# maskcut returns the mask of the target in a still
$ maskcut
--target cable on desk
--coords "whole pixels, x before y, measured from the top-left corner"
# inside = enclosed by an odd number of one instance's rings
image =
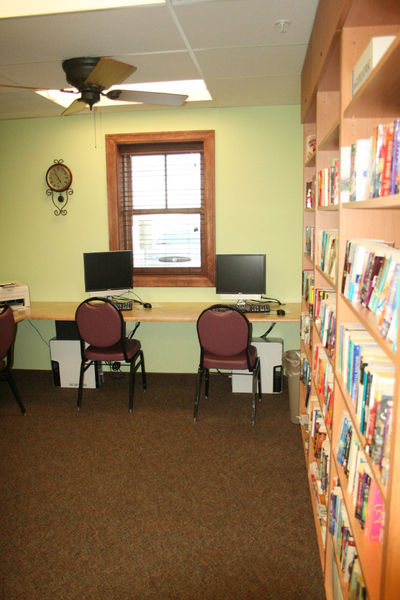
[[[284,305],[279,299],[271,298],[265,296],[261,296],[262,300],[273,302],[274,302],[281,306],[282,305]]]

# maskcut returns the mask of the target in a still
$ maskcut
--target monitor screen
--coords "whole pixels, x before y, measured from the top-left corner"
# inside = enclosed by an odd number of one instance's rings
[[[216,293],[223,295],[229,295],[242,296],[245,298],[260,296],[266,292],[266,254],[216,254]]]
[[[128,250],[122,251],[112,251],[83,253],[84,265],[84,271],[85,291],[102,295],[108,295],[108,292],[113,292],[114,294],[126,292],[132,288],[133,270],[133,262],[132,251]]]

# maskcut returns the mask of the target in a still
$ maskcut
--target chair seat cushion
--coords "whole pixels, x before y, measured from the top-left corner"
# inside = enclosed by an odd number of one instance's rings
[[[90,345],[85,349],[84,353],[87,360],[102,361],[123,361],[127,359],[129,361],[141,350],[141,344],[138,340],[126,338],[125,340],[126,359],[124,353],[121,342],[111,346],[103,348]]]
[[[202,364],[207,369],[213,369],[248,370],[247,353],[248,352],[244,351],[236,355],[220,357],[210,353],[204,352]],[[249,346],[250,370],[254,368],[257,356],[257,349],[253,346]]]

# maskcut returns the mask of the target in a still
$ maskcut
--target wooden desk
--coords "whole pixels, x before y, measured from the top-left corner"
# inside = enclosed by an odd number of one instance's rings
[[[152,302],[153,309],[145,309],[136,304],[131,311],[123,311],[124,321],[157,322],[196,322],[199,315],[203,310],[212,304],[212,302]],[[75,311],[80,302],[32,302],[30,308],[14,311],[15,321],[30,320],[48,320],[73,321],[75,317]],[[285,316],[278,316],[276,312],[264,313],[246,313],[249,320],[255,323],[287,323],[300,322],[301,303],[288,303],[282,307],[286,312]]]

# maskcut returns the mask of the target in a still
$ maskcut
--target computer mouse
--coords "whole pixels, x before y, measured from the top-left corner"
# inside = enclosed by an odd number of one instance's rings
[[[277,309],[277,315],[282,316],[286,315],[285,314],[285,310],[281,309]]]
[[[151,309],[152,307],[153,306],[149,303],[143,303],[143,308],[147,309]]]

